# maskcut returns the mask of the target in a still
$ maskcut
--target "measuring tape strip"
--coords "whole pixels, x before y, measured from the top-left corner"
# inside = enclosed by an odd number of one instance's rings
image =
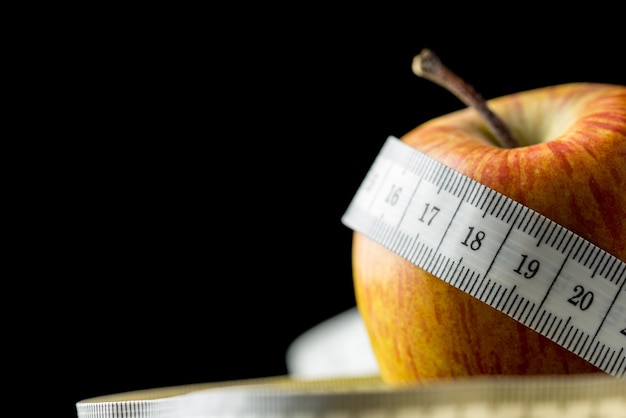
[[[397,138],[389,136],[342,218],[343,224],[365,235],[428,272],[517,320],[593,364],[610,375],[624,377],[626,370],[626,263],[558,224],[527,207],[485,186],[420,152]]]
[[[605,374],[532,377],[478,377],[430,382],[426,385],[392,388],[376,376],[301,381],[285,376],[229,382],[203,384],[145,390],[87,399],[76,403],[78,418],[182,418],[205,417],[336,417],[341,416],[373,418],[377,417],[484,418],[507,417],[543,418],[557,414],[580,418],[626,418],[626,380],[617,380]]]

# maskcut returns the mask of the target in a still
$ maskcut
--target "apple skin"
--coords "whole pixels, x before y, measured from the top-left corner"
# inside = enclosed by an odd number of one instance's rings
[[[517,93],[488,101],[490,107],[520,139],[523,146],[507,150],[497,146],[477,112],[469,108],[436,118],[421,125],[404,135],[401,140],[431,157],[529,207],[578,234],[622,260],[626,260],[626,86],[591,83],[570,83]],[[417,383],[436,379],[482,375],[516,375],[601,373],[600,369],[517,321],[435,277],[355,231],[353,239],[353,279],[357,305],[367,329],[383,380],[391,384]]]

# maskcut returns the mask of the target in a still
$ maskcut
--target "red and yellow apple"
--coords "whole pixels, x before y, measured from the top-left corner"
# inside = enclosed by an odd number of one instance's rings
[[[468,108],[433,119],[405,134],[401,140],[431,157],[529,207],[578,234],[626,262],[626,86],[594,83],[569,83],[517,93],[488,101],[489,106],[519,139],[520,147],[504,148],[497,145],[485,122],[474,109]],[[383,380],[396,384],[443,378],[479,375],[516,375],[588,373],[601,372],[595,366],[533,330],[482,302],[435,277],[355,231],[353,239],[353,277],[357,305],[365,323]]]

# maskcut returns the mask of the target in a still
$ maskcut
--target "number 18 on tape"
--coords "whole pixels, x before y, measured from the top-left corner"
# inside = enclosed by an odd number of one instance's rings
[[[365,235],[433,275],[501,311],[590,362],[610,375],[624,378],[626,367],[626,263],[558,224],[527,207],[461,174],[418,151],[394,137],[389,136],[341,220],[346,226]]]

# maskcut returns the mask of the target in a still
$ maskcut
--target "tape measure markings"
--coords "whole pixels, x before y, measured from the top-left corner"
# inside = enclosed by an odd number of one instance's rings
[[[535,211],[425,155],[394,137],[389,136],[342,219],[345,225],[366,235],[426,271],[521,322],[612,375],[622,378],[626,371],[626,356],[624,352],[626,316],[625,302],[626,263]]]

